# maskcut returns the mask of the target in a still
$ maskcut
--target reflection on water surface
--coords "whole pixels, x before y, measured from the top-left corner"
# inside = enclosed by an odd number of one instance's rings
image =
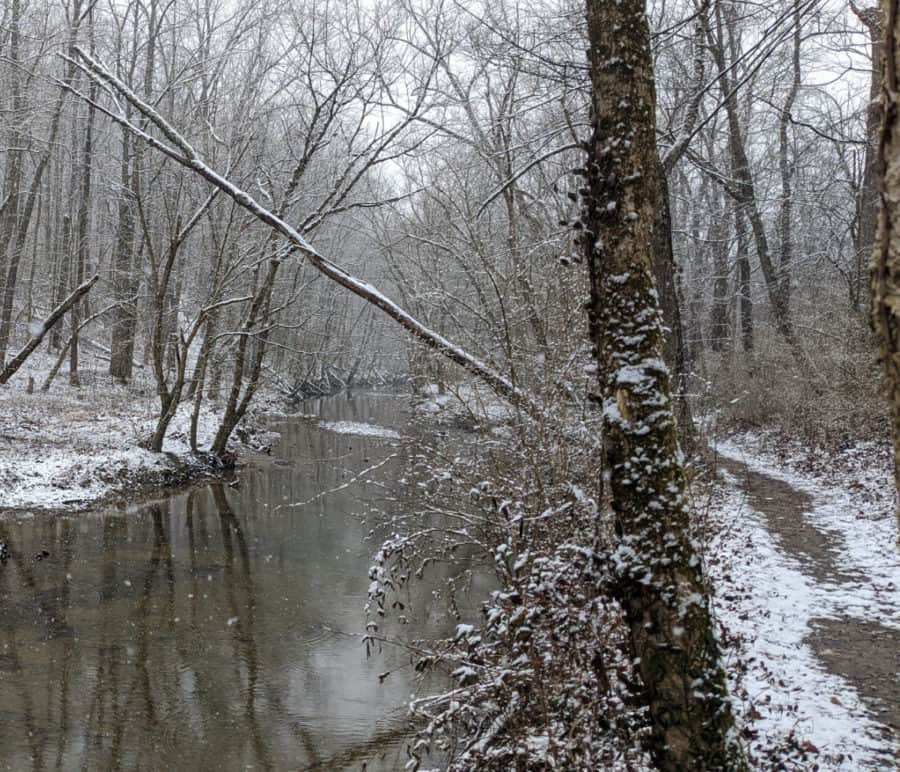
[[[361,643],[368,564],[376,545],[364,538],[376,521],[382,495],[403,500],[404,490],[394,479],[402,476],[406,446],[394,439],[342,434],[318,428],[315,421],[296,419],[277,425],[283,436],[271,459],[241,473],[238,485],[209,484],[131,512],[110,511],[0,523],[0,534],[10,545],[12,557],[0,570],[0,767],[11,769],[362,769],[403,769],[407,703],[415,687],[407,657],[396,649],[367,660]],[[366,394],[309,402],[303,410],[328,419],[376,424],[408,434],[404,397]],[[445,632],[449,624],[426,600],[438,579],[412,586],[411,608],[429,609],[406,629],[415,637]],[[395,453],[377,472],[378,485],[353,478]],[[380,684],[378,674],[388,670],[393,674]]]

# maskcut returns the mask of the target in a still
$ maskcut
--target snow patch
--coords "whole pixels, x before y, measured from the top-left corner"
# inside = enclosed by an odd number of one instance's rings
[[[764,515],[749,508],[745,499],[732,482],[723,499],[714,503],[712,517],[720,529],[709,548],[708,571],[717,589],[714,601],[716,612],[728,630],[740,639],[738,658],[747,670],[730,684],[742,712],[757,734],[750,744],[753,751],[763,754],[766,746],[792,735],[813,744],[818,752],[815,759],[819,769],[883,769],[887,758],[898,750],[884,735],[884,727],[873,720],[868,708],[848,680],[827,670],[807,641],[815,618],[871,620],[896,629],[900,626],[900,566],[897,561],[893,518],[859,518],[860,503],[851,491],[841,486],[827,487],[756,454],[748,455],[734,443],[722,442],[717,449],[721,455],[742,462],[755,471],[783,481],[812,498],[812,507],[804,516],[819,529],[841,538],[844,548],[835,557],[840,568],[861,579],[842,583],[818,582],[803,572],[801,563],[783,548],[767,527]],[[727,669],[733,674],[738,670],[732,662]]]
[[[401,439],[401,435],[396,431],[391,429],[368,423],[345,421],[320,421],[318,425],[321,428],[338,433],[362,436],[380,437],[386,439]]]

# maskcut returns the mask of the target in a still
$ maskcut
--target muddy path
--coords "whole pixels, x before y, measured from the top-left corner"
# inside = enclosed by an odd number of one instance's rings
[[[810,631],[804,640],[827,671],[843,678],[852,685],[869,711],[872,719],[881,725],[887,738],[900,743],[900,631],[873,620],[849,616],[813,617],[810,621]],[[731,475],[746,498],[748,506],[762,517],[766,526],[784,553],[795,560],[804,574],[819,584],[847,587],[867,582],[865,575],[847,572],[838,559],[844,544],[840,533],[818,529],[810,516],[814,503],[810,496],[785,482],[757,471],[734,459],[718,456],[718,466]]]

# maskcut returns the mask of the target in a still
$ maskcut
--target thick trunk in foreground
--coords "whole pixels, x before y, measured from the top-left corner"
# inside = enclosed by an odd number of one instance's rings
[[[619,542],[613,558],[615,592],[625,612],[651,725],[648,749],[662,770],[743,769],[742,755],[731,739],[733,721],[699,560],[692,540],[670,392],[669,373],[663,361],[664,346],[658,299],[652,276],[657,175],[654,116],[655,100],[649,30],[642,0],[587,0],[594,124],[589,161],[589,194],[585,209],[586,255],[591,281],[591,328],[604,402],[604,438],[612,501]]]
[[[898,28],[898,0],[883,0],[885,34],[882,89],[882,123],[879,150],[882,206],[879,218],[878,239],[872,254],[871,281],[872,322],[878,341],[886,376],[885,383],[891,415],[895,450],[895,484],[900,494],[900,103],[900,43],[897,39]],[[900,525],[900,509],[898,509],[898,525]]]

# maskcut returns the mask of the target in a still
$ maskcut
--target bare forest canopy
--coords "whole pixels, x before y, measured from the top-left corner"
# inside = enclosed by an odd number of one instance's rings
[[[560,394],[583,400],[592,380],[584,308],[588,288],[579,234],[585,151],[590,135],[590,95],[584,6],[574,0],[484,3],[402,1],[356,5],[334,2],[116,2],[8,0],[0,17],[0,170],[0,362],[19,351],[63,300],[95,273],[101,278],[46,335],[50,351],[77,384],[80,346],[106,352],[109,376],[127,383],[138,368],[156,382],[161,416],[150,447],[160,447],[173,411],[186,400],[224,399],[227,416],[213,449],[219,452],[263,379],[294,396],[409,375],[440,383],[457,377],[452,368],[394,330],[389,316],[520,404],[527,394]],[[875,392],[866,298],[867,263],[875,231],[875,87],[870,72],[881,25],[870,9],[819,0],[763,4],[725,0],[649,3],[657,94],[657,145],[668,196],[659,199],[657,233],[671,233],[671,253],[658,248],[656,270],[682,418],[720,401],[739,422],[757,422],[767,415],[766,389],[780,395],[775,409],[807,431],[831,439],[871,418]],[[861,395],[847,417],[836,408],[847,393]],[[211,175],[229,182],[225,195],[210,185]]]

